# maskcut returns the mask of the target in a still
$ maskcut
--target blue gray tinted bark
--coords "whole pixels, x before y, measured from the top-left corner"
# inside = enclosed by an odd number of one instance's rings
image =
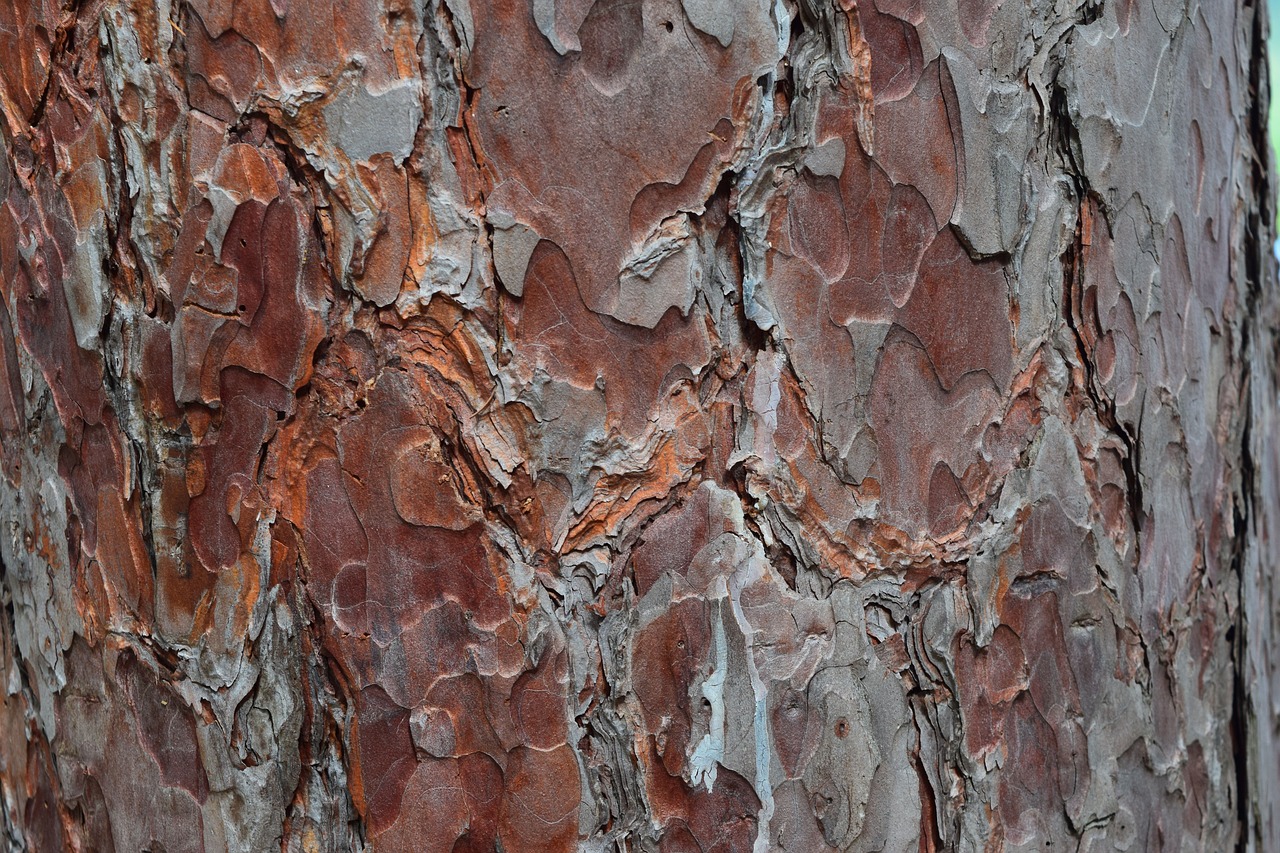
[[[43,851],[589,851],[1280,850],[1276,569],[1280,555],[1278,348],[1263,8],[1239,0],[0,0],[0,555],[4,569],[0,648],[0,849]]]

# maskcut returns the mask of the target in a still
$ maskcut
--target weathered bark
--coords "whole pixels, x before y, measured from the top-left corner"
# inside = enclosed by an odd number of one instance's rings
[[[1262,8],[1249,0],[424,0],[0,0],[0,405],[3,589],[0,778],[7,849],[150,851],[792,851],[1280,849],[1276,582],[1280,515],[1274,282]]]

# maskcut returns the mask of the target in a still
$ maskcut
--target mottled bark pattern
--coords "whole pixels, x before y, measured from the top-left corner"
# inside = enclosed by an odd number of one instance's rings
[[[3,591],[0,780],[5,849],[133,851],[789,851],[1280,849],[1275,581],[1280,518],[1272,271],[1261,8],[1242,0],[0,0],[0,406]]]

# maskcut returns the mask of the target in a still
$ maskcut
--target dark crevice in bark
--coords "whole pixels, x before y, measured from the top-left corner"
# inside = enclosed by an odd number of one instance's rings
[[[47,67],[47,74],[41,94],[32,112],[29,122],[31,129],[38,128],[43,120],[51,96],[54,90],[56,75],[63,61],[75,52],[75,34],[80,21],[80,16],[86,0],[72,0],[71,4],[64,12],[64,19],[56,29]]]
[[[150,421],[143,416],[135,382],[127,373],[129,367],[141,363],[141,345],[137,324],[126,316],[117,317],[116,304],[118,295],[130,300],[137,296],[123,279],[135,285],[145,277],[145,266],[138,261],[141,255],[131,236],[135,202],[130,193],[125,153],[124,127],[114,99],[102,98],[111,117],[111,160],[106,164],[109,190],[114,190],[115,212],[105,217],[107,241],[113,252],[103,259],[103,276],[108,285],[98,337],[103,343],[101,366],[104,389],[116,415],[124,452],[131,456],[136,500],[141,521],[141,533],[153,581],[157,581],[159,565],[152,514],[152,493],[158,486],[158,472],[155,458],[148,447]],[[145,287],[148,293],[160,292],[152,287]]]
[[[953,794],[931,780],[922,749],[917,760],[923,783],[928,789],[932,820],[922,821],[922,829],[928,829],[929,836],[922,835],[921,850],[927,850],[925,839],[931,837],[937,840],[937,850],[954,850],[962,833],[962,819],[958,808],[948,808],[948,801],[963,800],[969,777],[963,769],[959,746],[951,741],[941,740],[934,744],[937,751],[934,770],[938,783],[943,783],[949,775],[960,790]],[[908,696],[918,738],[926,731],[937,733],[945,728],[939,718],[939,709],[945,705],[958,722],[960,717],[953,684],[934,682],[930,684],[919,683]],[[915,601],[911,615],[912,625],[918,625],[919,605]],[[930,673],[916,664],[912,670],[925,677],[931,677]],[[909,638],[915,639],[914,634],[909,633]]]
[[[1243,372],[1242,409],[1245,414],[1241,437],[1241,495],[1234,507],[1231,566],[1237,583],[1236,622],[1227,630],[1234,670],[1230,730],[1235,760],[1236,805],[1239,824],[1236,851],[1247,851],[1262,843],[1259,808],[1250,781],[1256,771],[1253,765],[1265,759],[1257,753],[1255,728],[1268,722],[1255,719],[1250,708],[1254,685],[1248,674],[1251,655],[1246,597],[1249,593],[1246,579],[1250,566],[1248,551],[1251,534],[1261,536],[1258,508],[1258,473],[1251,443],[1255,440],[1253,375],[1247,370]],[[1267,6],[1246,0],[1245,9],[1252,11],[1251,32],[1254,47],[1249,66],[1250,101],[1256,105],[1248,117],[1248,138],[1252,148],[1250,183],[1253,201],[1244,224],[1245,309],[1240,327],[1242,364],[1258,364],[1275,363],[1273,352],[1256,359],[1251,351],[1265,342],[1255,337],[1255,324],[1266,324],[1271,318],[1260,316],[1266,277],[1275,288],[1276,265],[1272,258],[1271,241],[1274,237],[1274,188],[1270,182],[1272,154],[1266,126],[1270,96],[1267,58],[1262,48],[1267,42],[1268,23]],[[1261,558],[1255,563],[1263,569]]]
[[[1128,494],[1127,506],[1134,532],[1135,557],[1141,557],[1141,536],[1145,520],[1143,487],[1139,473],[1141,469],[1141,444],[1124,423],[1119,422],[1115,409],[1115,403],[1108,397],[1096,375],[1096,366],[1090,356],[1081,326],[1088,321],[1083,308],[1084,247],[1082,229],[1082,221],[1085,211],[1083,201],[1077,215],[1077,223],[1073,242],[1063,257],[1064,283],[1063,318],[1071,332],[1076,348],[1076,355],[1085,373],[1084,389],[1100,422],[1121,441],[1125,451],[1120,457]]]
[[[304,152],[293,143],[287,131],[272,120],[271,116],[265,113],[255,112],[247,115],[236,125],[228,129],[228,135],[243,131],[248,120],[259,120],[265,123],[262,144],[271,146],[279,156],[294,186],[309,198],[313,211],[309,226],[318,246],[327,248],[329,244],[326,238],[322,218],[327,207],[326,185],[324,175],[310,163]],[[322,251],[320,259],[335,289],[342,283],[327,251]]]
[[[938,821],[937,806],[937,795],[926,771],[917,743],[915,754],[912,758],[919,780],[922,807],[920,849],[921,853],[932,853],[946,849]],[[913,691],[913,702],[917,696],[924,697],[917,691]]]
[[[1101,17],[1104,6],[1104,0],[1086,0],[1079,10],[1077,18],[1078,25],[1087,25],[1095,22]]]
[[[1083,223],[1087,205],[1093,202],[1103,214],[1106,225],[1106,202],[1091,185],[1084,165],[1080,141],[1065,85],[1061,78],[1063,62],[1058,55],[1050,82],[1049,103],[1046,110],[1049,143],[1060,161],[1065,177],[1069,180],[1077,206],[1074,238],[1063,257],[1062,315],[1075,345],[1075,356],[1085,373],[1084,390],[1101,423],[1119,439],[1125,450],[1120,459],[1128,493],[1127,504],[1134,533],[1135,564],[1140,563],[1145,512],[1145,502],[1141,477],[1141,446],[1137,433],[1139,426],[1121,423],[1117,415],[1114,401],[1109,398],[1096,374],[1096,367],[1089,353],[1082,325],[1089,322],[1084,305],[1084,246]],[[1068,28],[1050,54],[1059,54],[1066,46],[1074,28]],[[1089,23],[1089,12],[1087,6],[1080,11],[1076,26]]]

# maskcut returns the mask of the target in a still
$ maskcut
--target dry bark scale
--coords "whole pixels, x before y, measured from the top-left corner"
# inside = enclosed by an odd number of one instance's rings
[[[581,851],[1280,850],[1276,569],[1280,534],[1275,281],[1262,5],[1245,0],[0,0],[0,554],[4,568],[0,650],[0,846],[12,851]]]

